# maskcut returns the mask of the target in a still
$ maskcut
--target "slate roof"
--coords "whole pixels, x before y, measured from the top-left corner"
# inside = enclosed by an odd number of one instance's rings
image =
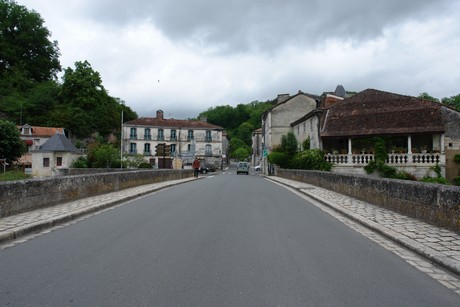
[[[70,141],[64,134],[55,134],[41,146],[40,147],[39,151],[64,152],[79,152],[79,151]]]
[[[223,130],[222,127],[205,122],[196,120],[185,120],[171,119],[144,117],[142,117],[137,119],[125,122],[124,125],[131,126],[137,126],[158,127],[179,128],[202,129],[208,129]]]
[[[367,89],[330,107],[323,112],[321,122],[321,137],[335,137],[381,135],[409,134],[424,133],[443,133],[445,129],[443,123],[441,113],[441,104],[434,102],[413,97],[396,94],[372,89]]]

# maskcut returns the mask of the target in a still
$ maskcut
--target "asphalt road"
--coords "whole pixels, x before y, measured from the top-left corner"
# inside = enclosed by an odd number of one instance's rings
[[[389,252],[284,188],[258,176],[232,173],[213,175],[152,194],[9,248],[0,251],[0,306],[345,306],[459,306],[459,296]]]

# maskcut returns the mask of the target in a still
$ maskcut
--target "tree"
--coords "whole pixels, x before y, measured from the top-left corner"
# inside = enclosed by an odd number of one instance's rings
[[[244,148],[238,148],[232,153],[232,157],[237,159],[240,160],[245,160],[250,154],[250,152]]]
[[[436,102],[440,102],[438,98],[433,97],[427,93],[425,92],[421,93],[418,97],[419,98],[432,101]]]
[[[446,105],[456,109],[460,111],[460,94],[457,94],[459,95],[448,97],[450,98],[443,98],[441,102]]]
[[[119,155],[119,151],[110,144],[103,144],[98,147],[94,148],[93,156],[94,160],[92,162],[92,167],[99,168],[109,168],[113,167],[120,158]]]
[[[287,135],[283,135],[281,139],[281,151],[285,153],[288,157],[292,158],[296,154],[298,146],[297,140],[296,139],[294,133],[288,131]]]
[[[20,158],[25,151],[25,146],[23,142],[20,138],[19,131],[13,123],[8,121],[0,120],[0,159],[5,159],[6,157],[8,164]]]
[[[252,144],[252,134],[254,131],[255,130],[253,125],[252,125],[249,123],[245,122],[241,124],[238,129],[238,138],[242,140],[246,145],[251,146]]]
[[[89,137],[91,133],[96,132],[104,136],[119,130],[122,109],[126,113],[125,120],[135,119],[138,116],[131,109],[123,104],[122,100],[109,96],[102,84],[102,81],[99,73],[93,70],[89,62],[75,62],[75,69],[69,68],[65,69],[63,79],[62,90],[60,98],[63,102],[52,115],[53,122],[57,123],[59,122],[70,131],[70,133],[80,138]]]
[[[57,42],[49,39],[51,35],[48,29],[43,25],[44,21],[38,13],[34,11],[30,11],[24,6],[18,5],[15,1],[7,0],[0,0],[0,75],[3,78],[10,74],[15,70],[19,70],[25,78],[39,82],[54,79],[61,68],[58,58],[59,56],[59,50]]]

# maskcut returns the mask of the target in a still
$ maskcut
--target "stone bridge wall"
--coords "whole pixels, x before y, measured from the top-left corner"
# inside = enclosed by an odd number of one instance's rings
[[[353,197],[412,217],[418,218],[424,221],[456,231],[460,233],[460,187],[411,181],[398,180],[374,177],[314,171],[276,169],[276,175],[278,176],[311,184]]]
[[[140,170],[136,171],[125,171],[84,175],[66,176],[51,178],[41,178],[9,182],[0,182],[0,217],[8,216],[31,210],[54,205],[96,195],[117,191],[141,185],[186,178],[193,176],[193,170]]]

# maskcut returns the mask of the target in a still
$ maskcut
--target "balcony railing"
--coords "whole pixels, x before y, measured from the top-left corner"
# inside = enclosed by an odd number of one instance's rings
[[[416,153],[410,154],[405,153],[401,154],[388,154],[388,158],[386,161],[387,164],[396,166],[401,165],[418,165],[433,166],[438,163],[442,164],[445,163],[445,155],[441,153]],[[324,157],[326,161],[334,164],[346,166],[347,165],[359,166],[360,165],[364,166],[374,159],[374,154],[353,154],[349,155],[345,154],[328,154]]]
[[[151,135],[145,135],[144,138],[144,140],[152,140],[152,139]]]
[[[212,151],[205,151],[205,156],[208,157],[212,157],[213,155]]]
[[[131,134],[130,137],[130,139],[137,139],[137,134]]]
[[[137,155],[137,150],[130,150],[129,153],[131,155]]]
[[[205,137],[205,142],[212,142],[212,137]]]
[[[144,155],[146,156],[150,156],[151,154],[151,152],[149,151],[144,151]]]

